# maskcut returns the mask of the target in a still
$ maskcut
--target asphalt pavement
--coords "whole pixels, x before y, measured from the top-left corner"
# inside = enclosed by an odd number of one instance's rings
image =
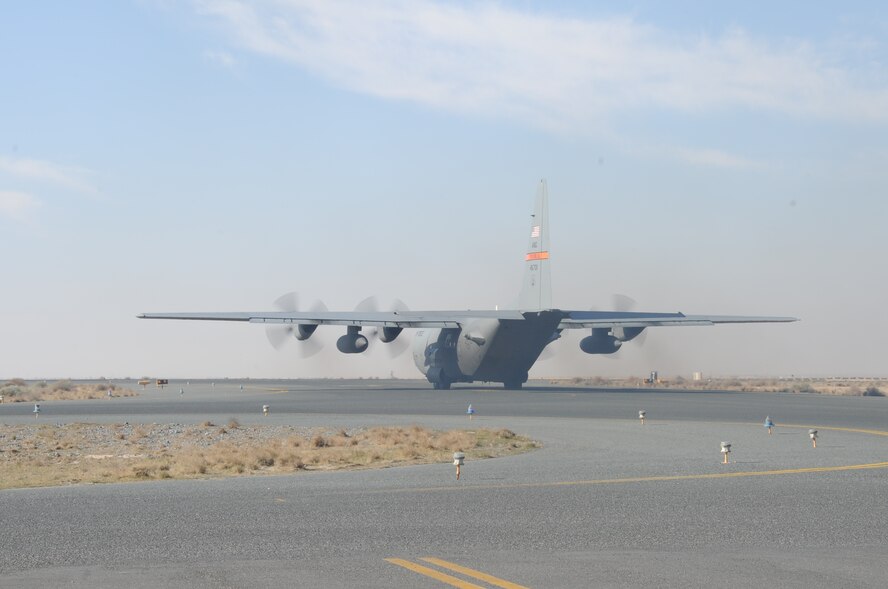
[[[531,454],[466,463],[458,483],[450,463],[346,472],[304,472],[288,475],[0,491],[0,587],[271,587],[276,586],[359,587],[744,587],[754,584],[782,587],[884,587],[888,572],[888,512],[883,507],[888,478],[888,399],[787,394],[591,389],[539,385],[517,392],[489,386],[437,391],[418,381],[229,381],[173,381],[163,391],[152,387],[131,398],[42,403],[41,422],[191,423],[235,417],[242,422],[342,427],[416,423],[438,428],[506,427],[541,441],[545,447]],[[2,404],[0,423],[34,422],[30,404]],[[733,443],[729,464],[722,464],[720,441]],[[778,424],[770,437],[761,425],[767,414]],[[813,448],[806,431],[819,428],[818,448]],[[470,422],[464,414],[469,402],[478,412]],[[636,418],[640,409],[648,413],[644,426]],[[270,416],[261,416],[262,404],[270,405]]]

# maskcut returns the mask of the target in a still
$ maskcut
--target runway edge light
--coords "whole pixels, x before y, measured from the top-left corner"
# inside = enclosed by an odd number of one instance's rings
[[[456,479],[459,481],[461,472],[461,467],[464,463],[465,457],[465,453],[457,451],[453,455],[453,463],[456,467]]]
[[[721,452],[723,455],[723,464],[728,464],[729,460],[728,458],[731,451],[732,443],[723,441],[721,443]]]

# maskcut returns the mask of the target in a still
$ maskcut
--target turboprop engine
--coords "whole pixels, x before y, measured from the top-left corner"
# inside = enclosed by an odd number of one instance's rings
[[[645,327],[617,327],[613,328],[592,328],[592,335],[582,339],[580,342],[580,347],[582,351],[588,354],[612,354],[619,350],[624,342],[632,340],[644,331]]]
[[[367,338],[359,332],[360,328],[349,326],[346,334],[337,339],[336,347],[339,351],[346,354],[363,353],[367,348],[369,343]]]
[[[294,332],[294,336],[297,340],[304,341],[308,339],[314,333],[318,326],[317,324],[298,324]]]
[[[614,353],[619,350],[622,345],[622,341],[616,337],[610,334],[610,329],[602,328],[592,328],[592,335],[583,338],[580,342],[580,348],[584,353],[591,354],[609,354]]]
[[[403,329],[399,327],[384,327],[379,329],[377,333],[378,339],[383,342],[388,343],[392,342],[399,336]]]

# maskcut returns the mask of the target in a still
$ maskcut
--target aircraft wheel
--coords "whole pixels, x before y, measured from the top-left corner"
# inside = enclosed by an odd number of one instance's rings
[[[504,388],[510,390],[520,390],[522,387],[523,383],[519,381],[506,381],[508,382],[504,382]]]

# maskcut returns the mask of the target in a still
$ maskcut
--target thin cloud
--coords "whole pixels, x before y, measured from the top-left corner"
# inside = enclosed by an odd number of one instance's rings
[[[57,186],[84,194],[95,196],[99,194],[99,190],[89,178],[94,175],[92,171],[83,168],[72,166],[65,166],[46,161],[24,158],[13,158],[0,156],[0,171],[12,176]]]
[[[675,157],[684,162],[700,166],[714,167],[735,169],[761,167],[762,163],[740,156],[716,149],[696,149],[682,148],[674,151]]]
[[[203,53],[204,58],[208,61],[214,64],[222,67],[226,69],[231,69],[237,66],[237,60],[229,53],[225,51],[212,50],[208,50]]]
[[[41,206],[38,200],[31,195],[23,192],[0,190],[0,217],[5,217],[17,221],[22,221],[26,219]]]
[[[390,99],[406,100],[451,111],[527,119],[539,126],[569,130],[601,128],[612,116],[650,109],[694,113],[740,108],[822,119],[886,122],[888,118],[888,88],[862,82],[824,51],[802,41],[767,42],[734,29],[715,36],[682,37],[628,18],[579,19],[533,13],[492,3],[457,5],[420,0],[373,3],[329,0],[281,0],[249,3],[236,0],[196,0],[199,13],[219,20],[243,49],[287,61],[352,90]]]

